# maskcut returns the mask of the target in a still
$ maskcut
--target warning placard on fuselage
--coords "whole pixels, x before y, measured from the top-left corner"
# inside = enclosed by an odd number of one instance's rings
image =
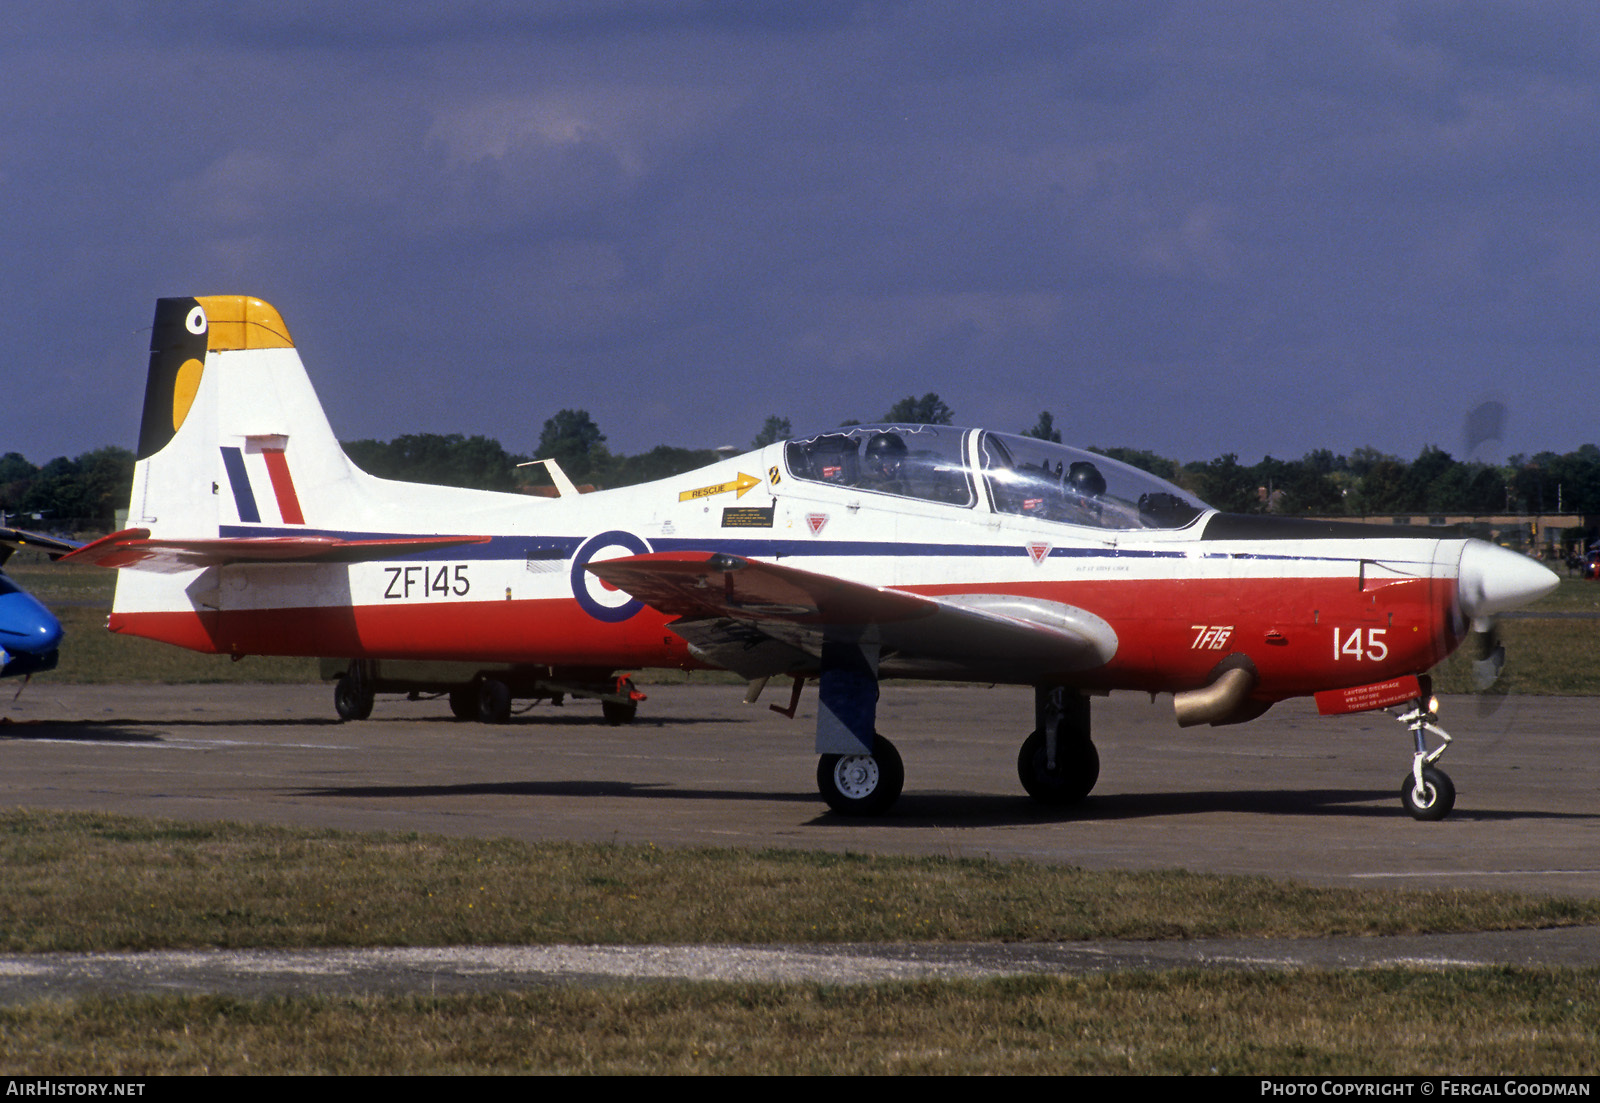
[[[721,526],[725,528],[772,528],[774,524],[775,506],[760,507],[754,506],[723,507]]]

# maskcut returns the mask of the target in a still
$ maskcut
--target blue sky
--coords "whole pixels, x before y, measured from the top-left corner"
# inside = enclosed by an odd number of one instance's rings
[[[152,305],[159,295],[254,293],[283,312],[339,436],[389,438],[406,432],[482,433],[531,452],[544,419],[565,406],[589,409],[616,451],[747,444],[771,413],[801,430],[877,416],[904,395],[938,391],[960,422],[1018,431],[1048,408],[1069,442],[1144,448],[1183,460],[1373,447],[1411,459],[1428,442],[1459,455],[1466,410],[1492,396],[1510,405],[1505,437],[1484,458],[1596,442],[1600,262],[1600,7],[1564,2],[967,3],[607,0],[457,3],[22,2],[0,24],[0,197],[4,197],[0,448],[35,460],[135,441]]]

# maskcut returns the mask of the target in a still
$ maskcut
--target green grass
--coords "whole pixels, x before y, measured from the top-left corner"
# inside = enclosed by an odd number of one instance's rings
[[[1070,1073],[1374,1075],[1594,1074],[1600,1049],[1600,970],[1478,968],[1463,970],[1208,971],[1192,969],[1100,975],[864,984],[631,982],[442,996],[97,996],[0,1007],[0,1060],[8,1073],[143,1076],[179,1073]],[[976,859],[512,842],[147,820],[95,814],[18,811],[0,815],[0,946],[8,951],[560,943],[749,943],[1302,936],[1521,928],[1600,923],[1600,902],[1475,892],[1318,889],[1261,878],[1166,872],[1116,873]]]
[[[1585,696],[1600,695],[1600,619],[1527,619],[1503,620],[1498,627],[1498,636],[1507,653],[1501,678],[1491,687],[1494,694],[1525,695]],[[1436,693],[1478,693],[1471,671],[1471,639],[1452,656],[1433,670]]]
[[[0,815],[0,858],[7,889],[0,897],[0,950],[34,952],[206,947],[326,947],[484,944],[801,943],[900,941],[1001,941],[1395,934],[1600,924],[1600,901],[1461,891],[1376,891],[1310,887],[1272,879],[1172,871],[1112,872],[979,859],[524,842],[159,821],[96,814],[13,811]]]
[[[1441,971],[1386,969],[1308,973],[1200,971],[863,985],[668,983],[430,997],[241,999],[185,996],[102,998],[0,1011],[0,1050],[11,1073],[144,1076],[178,1073],[275,1073],[948,1074],[1501,1075],[1592,1075],[1600,1070],[1600,974],[1590,970],[1488,969]]]
[[[1502,675],[1489,691],[1497,695],[1540,695],[1585,696],[1600,695],[1600,595],[1600,582],[1564,578],[1559,588],[1523,612],[1500,618],[1495,629],[1507,655]],[[1479,693],[1471,671],[1473,642],[1471,638],[1452,656],[1433,670],[1436,691],[1443,693]]]

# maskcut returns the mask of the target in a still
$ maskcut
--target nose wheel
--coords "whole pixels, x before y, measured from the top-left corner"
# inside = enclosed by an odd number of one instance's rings
[[[1400,791],[1402,803],[1411,817],[1423,821],[1433,821],[1443,819],[1452,810],[1455,799],[1454,784],[1446,773],[1431,766],[1421,768],[1420,779],[1407,775],[1403,780]]]
[[[1411,770],[1403,780],[1400,789],[1401,802],[1409,815],[1420,821],[1435,821],[1444,819],[1453,809],[1456,795],[1453,783],[1449,776],[1435,765],[1452,741],[1450,736],[1438,723],[1436,699],[1419,698],[1412,710],[1396,718],[1413,733],[1415,748]],[[1441,741],[1431,752],[1427,746],[1427,736],[1430,732]]]

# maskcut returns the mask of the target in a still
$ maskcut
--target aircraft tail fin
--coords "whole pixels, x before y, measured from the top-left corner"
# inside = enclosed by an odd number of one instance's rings
[[[351,502],[352,467],[335,439],[281,316],[271,305],[246,295],[159,299],[155,313],[129,524],[164,532],[211,536],[235,526],[298,527],[333,523],[336,501]]]
[[[155,540],[299,535],[318,530],[339,533],[429,533],[442,513],[487,508],[501,494],[381,480],[357,469],[340,448],[285,323],[276,308],[256,297],[234,295],[160,299],[156,307],[128,527],[149,530]]]

